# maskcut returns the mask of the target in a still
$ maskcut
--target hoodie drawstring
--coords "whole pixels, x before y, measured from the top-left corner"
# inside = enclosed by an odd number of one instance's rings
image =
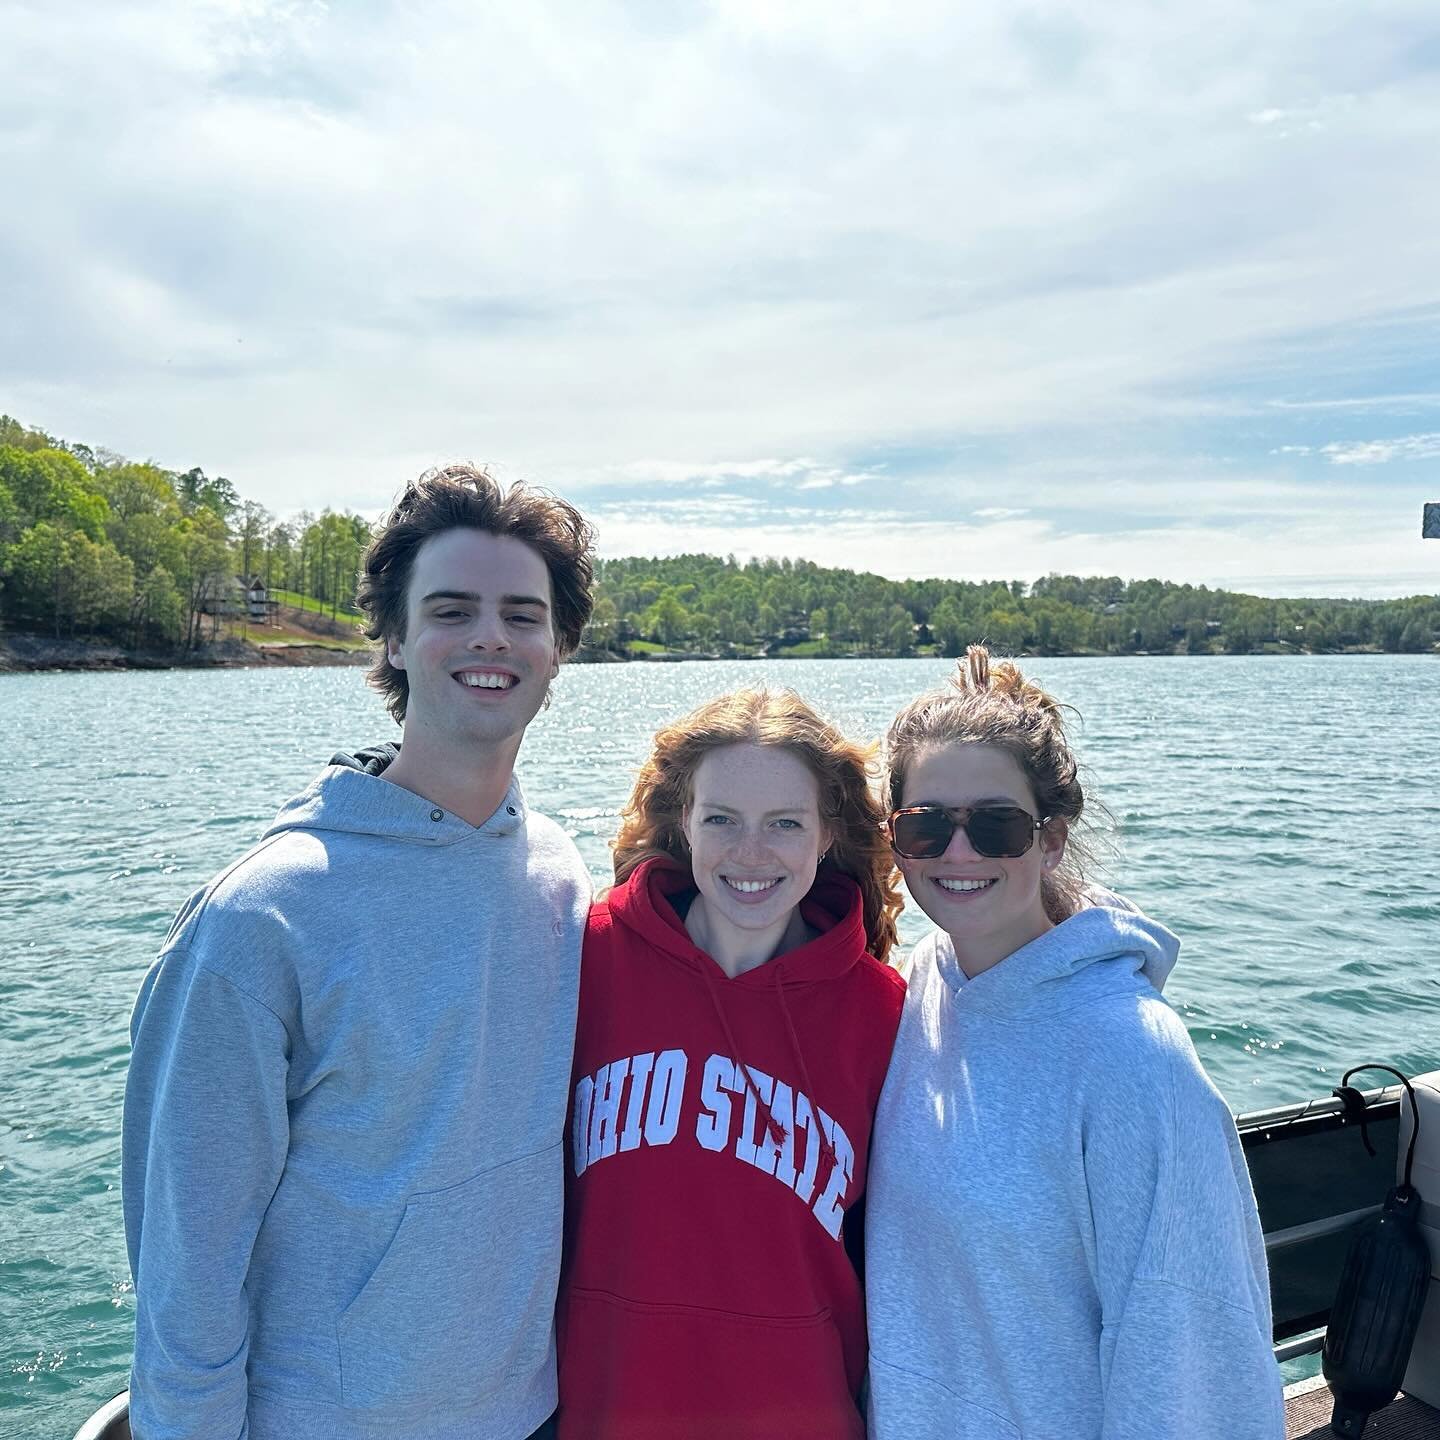
[[[815,1193],[823,1194],[838,1163],[836,1151],[821,1119],[815,1092],[791,1013],[785,999],[781,974],[778,967],[774,971],[776,997],[811,1107],[813,1122],[812,1132],[820,1147],[820,1155],[827,1164],[822,1173],[817,1165]],[[765,1132],[773,1144],[781,1145],[789,1138],[789,1132],[775,1117],[771,1108],[760,1093],[749,1068],[739,1056],[737,1044],[720,996],[712,962],[702,965],[707,991],[728,1045],[730,1057],[744,1080],[746,1092],[752,1098],[764,1120]]]
[[[788,1136],[785,1130],[774,1117],[769,1106],[762,1097],[748,1067],[739,1056],[736,1042],[718,992],[713,965],[708,960],[702,967],[709,996],[724,1033],[731,1058],[738,1072],[744,1076],[746,1091],[753,1099],[760,1114],[764,1117],[766,1132],[773,1143],[782,1143]]]
[[[817,1173],[816,1188],[822,1195],[839,1160],[832,1141],[826,1133],[817,1108],[816,1094],[795,1026],[785,998],[781,973],[777,967],[774,974],[777,1001],[784,1018],[794,1054],[797,1060],[807,1097],[810,1099],[822,1155],[828,1165],[823,1177]]]

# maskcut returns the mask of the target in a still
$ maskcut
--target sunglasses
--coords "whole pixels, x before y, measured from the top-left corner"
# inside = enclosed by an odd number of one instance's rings
[[[945,853],[957,829],[963,829],[971,846],[978,855],[988,858],[1018,858],[1033,846],[1035,834],[1048,822],[1048,818],[1037,820],[1027,811],[1017,806],[987,805],[972,808],[922,805],[896,810],[886,820],[886,830],[893,848],[900,857],[911,859],[934,859]]]

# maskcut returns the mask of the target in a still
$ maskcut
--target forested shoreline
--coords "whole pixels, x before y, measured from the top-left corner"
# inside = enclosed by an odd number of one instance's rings
[[[0,646],[44,658],[44,640],[71,657],[88,646],[108,664],[246,664],[247,648],[288,625],[295,649],[337,649],[360,645],[352,603],[356,571],[372,522],[360,513],[327,510],[281,518],[242,496],[230,479],[193,468],[181,473],[63,440],[0,415]],[[700,554],[602,560],[597,567],[596,606],[580,659],[764,656],[782,658],[956,654],[978,639],[1004,652],[1058,655],[1434,652],[1440,639],[1440,595],[1389,600],[1278,599],[1164,581],[1058,575],[1027,581],[896,580],[790,558],[745,561]],[[265,626],[249,626],[242,596],[252,580],[272,598]],[[228,594],[241,593],[238,634]]]

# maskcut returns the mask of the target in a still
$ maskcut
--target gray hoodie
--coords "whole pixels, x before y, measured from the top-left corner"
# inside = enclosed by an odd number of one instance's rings
[[[353,1440],[516,1440],[539,1425],[555,1406],[553,1308],[560,1256],[563,1130],[589,879],[573,845],[554,823],[527,811],[518,783],[478,829],[405,789],[356,769],[332,766],[285,808],[257,846],[192,897],[179,914],[135,1004],[125,1113],[122,1197],[137,1304],[131,1423],[142,1440]]]
[[[1266,1263],[1251,1185],[1230,1111],[1201,1068],[1183,1024],[1158,994],[1179,949],[1171,933],[1106,895],[1105,904],[1084,910],[972,980],[965,979],[947,935],[931,934],[912,956],[906,1007],[874,1128],[866,1238],[872,1440],[1279,1440],[1284,1431],[1281,1382],[1272,1356]]]

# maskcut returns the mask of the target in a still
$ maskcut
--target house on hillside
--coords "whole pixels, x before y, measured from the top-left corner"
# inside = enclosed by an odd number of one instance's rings
[[[278,623],[279,601],[271,598],[264,580],[258,574],[248,577],[232,575],[225,577],[215,593],[206,597],[200,607],[201,613],[214,617],[244,620],[251,624],[270,625]]]
[[[258,575],[252,575],[244,584],[248,618],[251,623],[266,625],[278,624],[279,601],[271,598],[264,580]]]

